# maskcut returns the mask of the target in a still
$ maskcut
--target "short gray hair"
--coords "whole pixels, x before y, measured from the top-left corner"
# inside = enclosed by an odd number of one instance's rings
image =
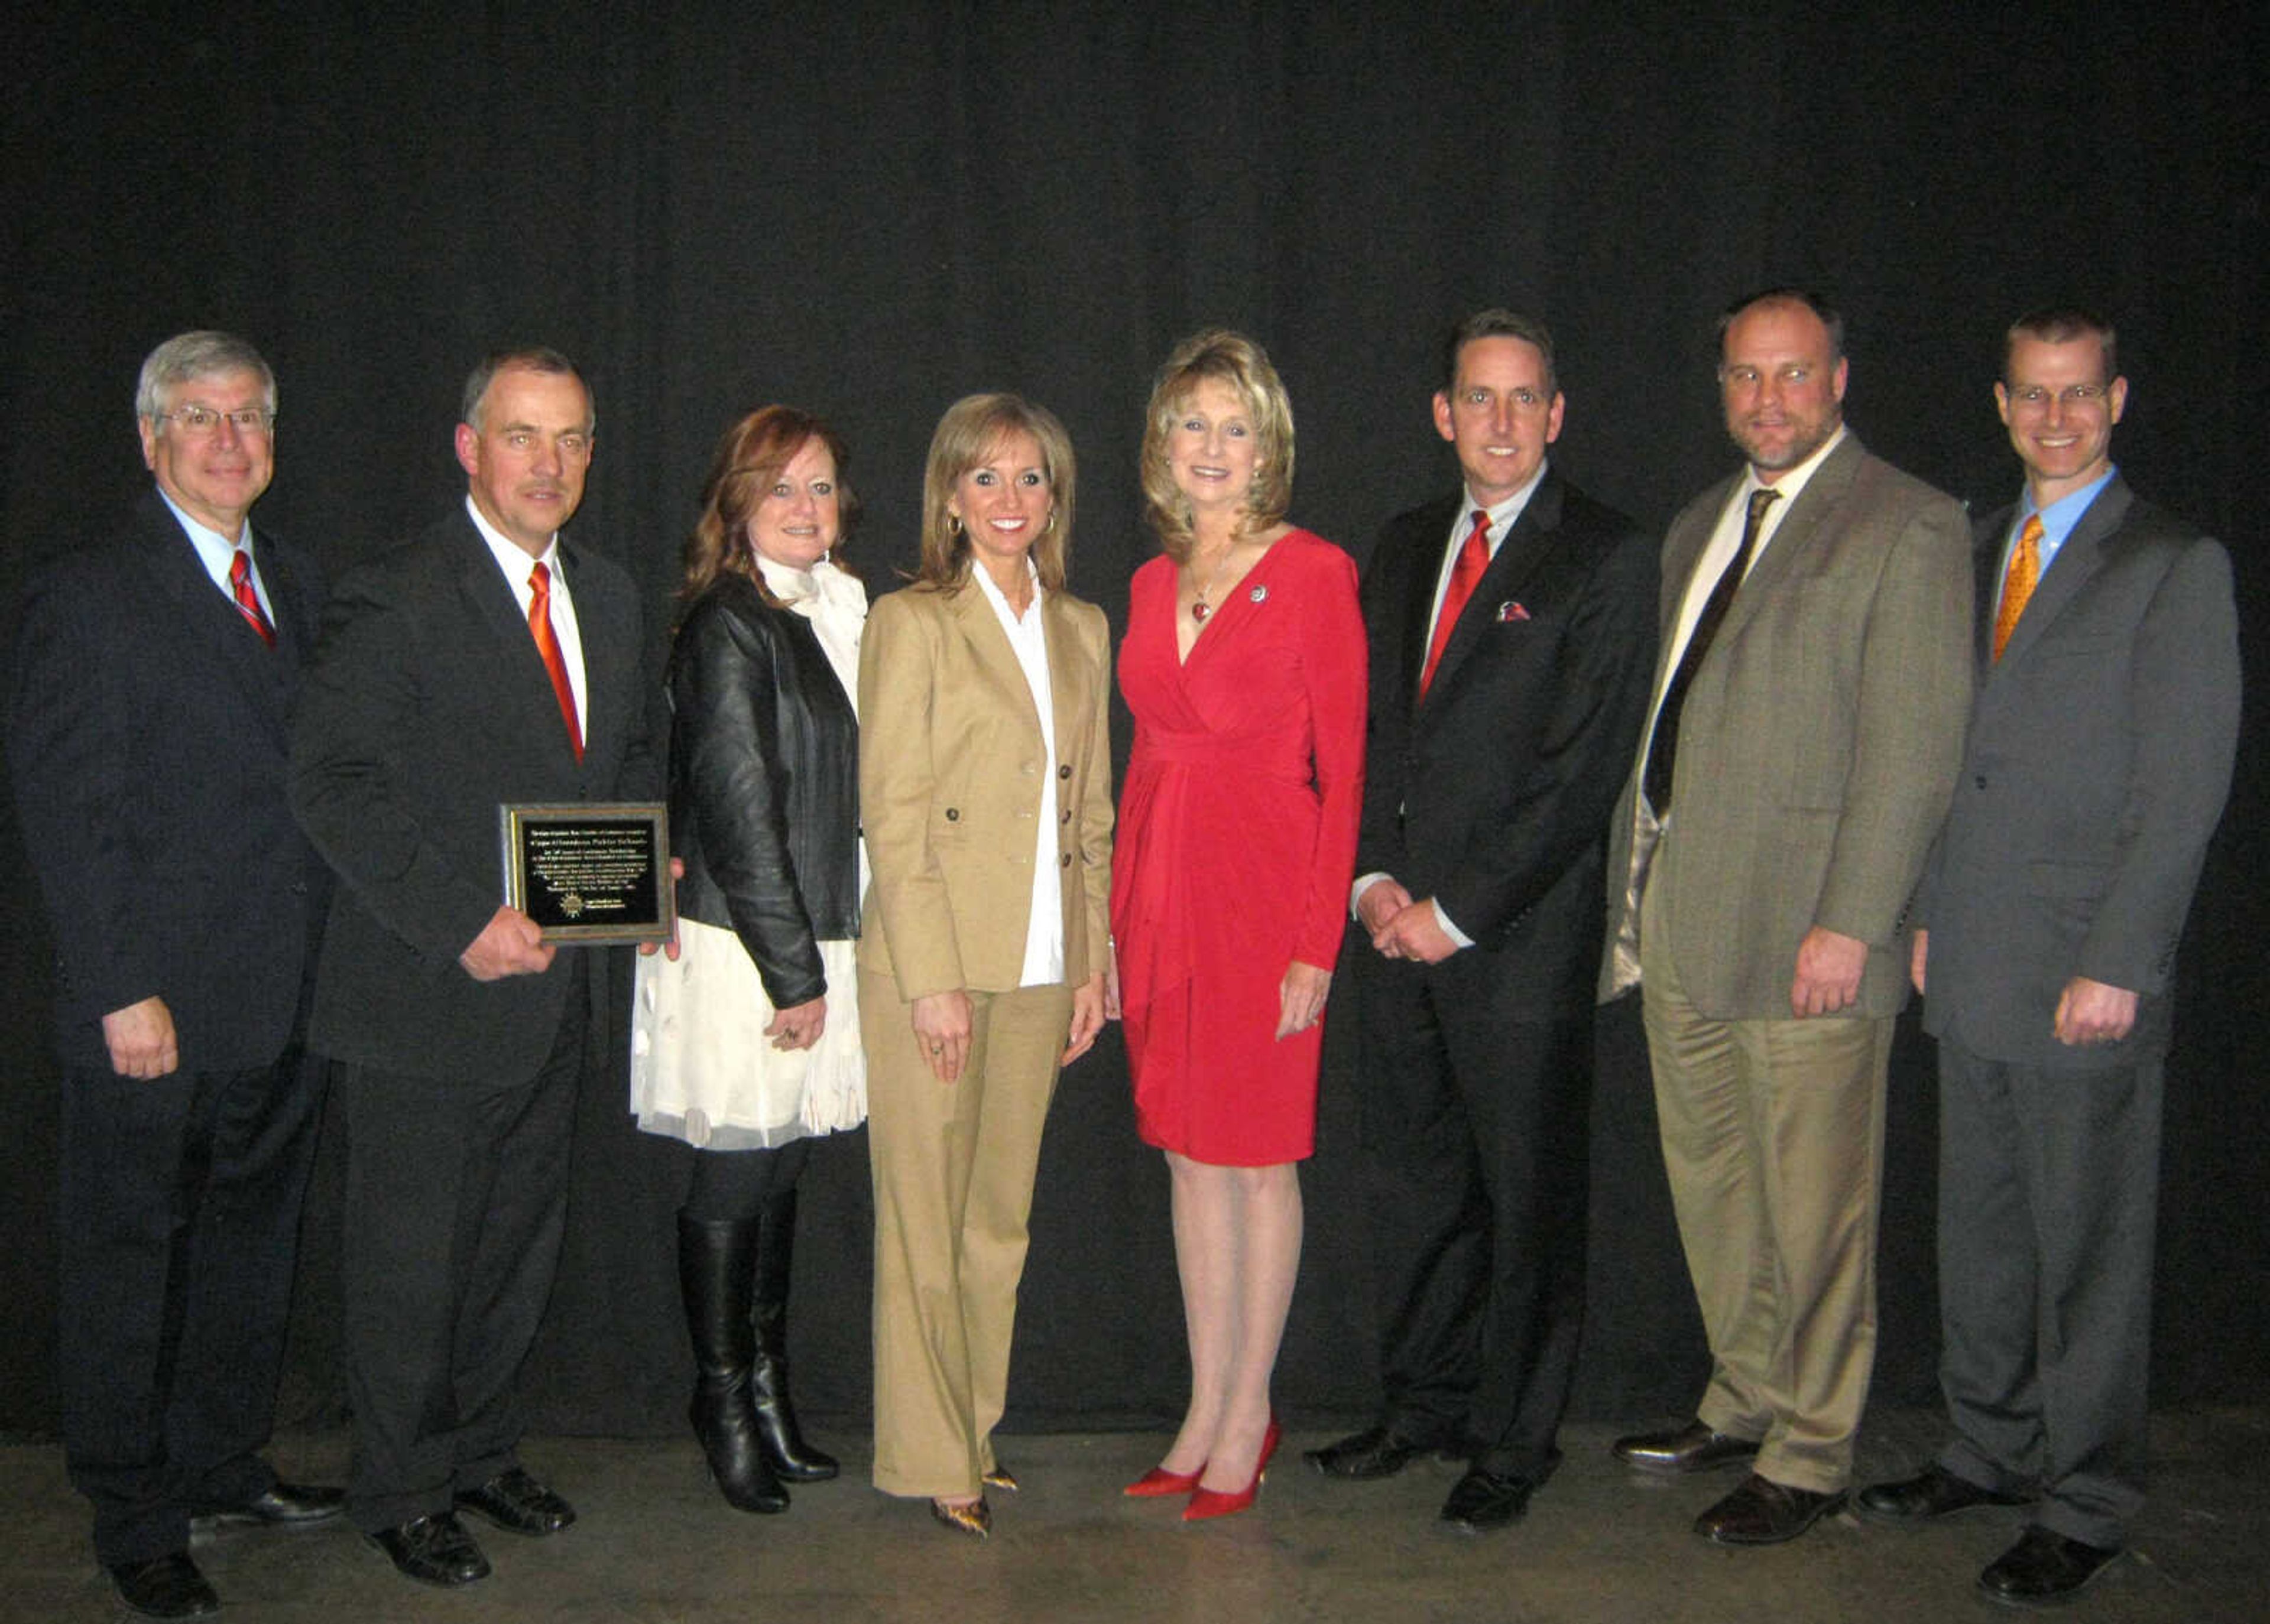
[[[136,413],[140,418],[158,420],[167,408],[167,397],[182,383],[240,370],[253,372],[261,381],[265,411],[273,418],[277,404],[277,387],[272,370],[251,343],[232,334],[214,330],[196,330],[169,338],[152,351],[141,367],[136,395]]]
[[[498,373],[513,368],[573,377],[584,389],[588,407],[591,400],[590,387],[574,363],[564,353],[545,345],[493,351],[469,374],[462,395],[460,421],[479,432],[483,427],[480,419],[485,397]]]

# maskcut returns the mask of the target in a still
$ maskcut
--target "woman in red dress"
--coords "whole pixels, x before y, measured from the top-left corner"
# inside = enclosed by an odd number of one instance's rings
[[[1282,385],[1260,346],[1232,332],[1206,331],[1183,342],[1160,370],[1141,454],[1142,485],[1164,552],[1136,572],[1118,675],[1137,729],[1122,799],[1111,900],[1119,991],[1141,1137],[1167,1154],[1193,1386],[1182,1429],[1161,1465],[1127,1489],[1131,1495],[1191,1494],[1185,1520],[1224,1515],[1249,1506],[1278,1437],[1268,1388],[1296,1275],[1303,1219],[1296,1163],[1312,1153],[1322,1015],[1346,915],[1361,792],[1367,660],[1353,563],[1337,546],[1286,523],[1294,456],[1292,413]]]

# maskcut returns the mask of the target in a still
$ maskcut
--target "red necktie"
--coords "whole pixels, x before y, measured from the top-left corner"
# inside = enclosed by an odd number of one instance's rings
[[[579,762],[583,755],[583,745],[574,693],[550,616],[549,570],[540,560],[534,566],[530,581],[532,595],[529,611],[530,627],[548,673],[572,746]]]
[[[234,550],[229,573],[231,589],[238,612],[271,649],[276,642],[274,628],[261,604],[252,582],[249,553],[240,546]]]
[[[1452,567],[1452,572],[1437,617],[1419,686],[1419,696],[1424,697],[1459,616],[1473,594],[1489,561],[1487,541],[1489,521],[1487,510],[1476,510],[1471,529]]]

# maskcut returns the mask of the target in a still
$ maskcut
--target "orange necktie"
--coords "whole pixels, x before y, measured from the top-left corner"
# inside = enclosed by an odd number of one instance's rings
[[[239,612],[270,648],[275,647],[276,636],[272,625],[261,604],[252,582],[249,555],[242,547],[234,550],[229,572],[229,579],[233,596]]]
[[[1458,618],[1489,563],[1487,539],[1489,523],[1487,511],[1477,509],[1473,516],[1473,523],[1453,565],[1451,575],[1436,620],[1419,686],[1419,696],[1424,697]]]
[[[1992,653],[1998,662],[2039,581],[2039,545],[2044,530],[2038,513],[2028,516],[2008,563],[1995,623]]]
[[[574,693],[550,616],[549,570],[540,560],[534,566],[530,581],[532,595],[529,611],[530,627],[548,673],[575,754],[580,762],[583,753],[583,745]]]

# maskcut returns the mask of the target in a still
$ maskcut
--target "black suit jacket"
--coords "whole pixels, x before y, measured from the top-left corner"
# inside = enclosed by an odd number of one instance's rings
[[[457,961],[503,901],[498,809],[505,802],[553,803],[651,797],[656,788],[646,745],[638,596],[623,570],[584,547],[561,541],[560,562],[577,616],[586,675],[585,752],[577,760],[526,621],[489,548],[462,509],[406,545],[346,575],[330,603],[293,738],[290,797],[303,826],[340,878],[316,985],[311,1043],[321,1051],[355,1064],[423,1077],[483,1076],[502,1085],[531,1077],[547,1057],[573,975],[597,973],[600,954],[563,948],[549,972],[477,983]]]
[[[9,742],[20,827],[52,921],[56,961],[55,1010],[60,1055],[66,1065],[108,1068],[100,1017],[155,995],[167,1004],[185,1071],[244,1071],[272,1063],[293,1038],[304,975],[327,894],[327,875],[292,819],[285,792],[289,717],[314,640],[322,583],[313,562],[256,526],[252,551],[273,608],[278,646],[266,648],[207,574],[182,526],[153,488],[113,539],[65,554],[32,580],[15,645]]]
[[[2056,1070],[2100,1070],[2167,1047],[2170,981],[2184,918],[2229,783],[2241,702],[2236,611],[2228,558],[2221,545],[2133,493],[2118,475],[2088,507],[2044,575],[1999,663],[1991,651],[2004,547],[2015,515],[2007,507],[1976,525],[1976,701],[1951,811],[1929,861],[1915,914],[1929,932],[1925,1026],[1983,1057]],[[2054,1040],[2054,1011],[2065,984],[2077,975],[2141,994],[2137,1027],[2122,1042],[2069,1048]]]
[[[1382,532],[1361,588],[1371,657],[1366,790],[1356,871],[1389,872],[1416,898],[1432,896],[1477,946],[1504,955],[1523,1014],[1540,1019],[1589,1004],[1600,945],[1598,927],[1606,826],[1636,749],[1655,656],[1658,561],[1653,539],[1623,515],[1590,500],[1549,468],[1461,613],[1425,699],[1413,701],[1429,636],[1433,596],[1461,499],[1454,496],[1397,517]]]

